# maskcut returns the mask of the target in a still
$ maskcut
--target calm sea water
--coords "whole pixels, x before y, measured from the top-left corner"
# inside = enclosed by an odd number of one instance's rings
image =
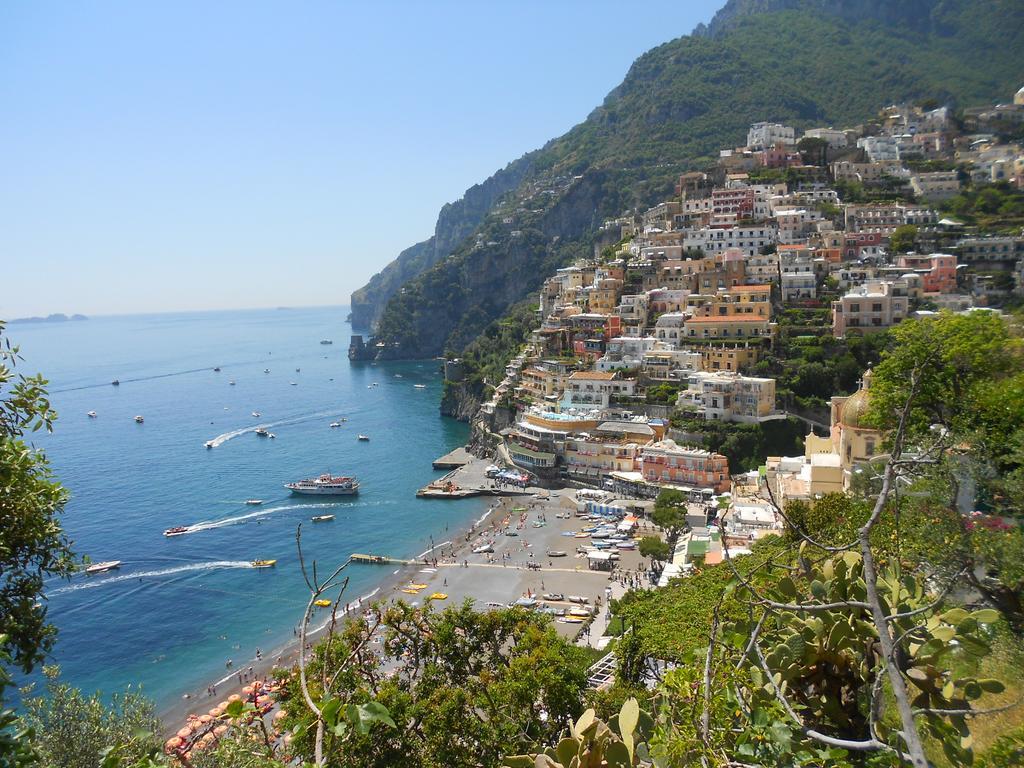
[[[414,556],[481,513],[482,501],[432,502],[415,499],[415,490],[437,476],[429,462],[467,439],[467,426],[438,416],[441,379],[436,363],[349,364],[346,307],[107,317],[77,323],[9,326],[8,331],[26,359],[22,370],[46,374],[59,418],[53,435],[36,437],[71,496],[63,521],[77,552],[96,561],[122,559],[120,571],[48,584],[49,615],[60,630],[54,658],[67,681],[84,689],[111,692],[138,684],[163,707],[225,675],[227,658],[239,666],[259,649],[272,655],[288,642],[309,596],[299,570],[294,535],[301,521],[305,554],[327,572],[355,551]],[[363,485],[359,497],[337,500],[289,495],[281,483],[326,472],[357,475]],[[370,592],[392,568],[352,566],[347,594],[352,599]],[[168,526],[202,524],[199,531],[172,539],[161,535]],[[277,568],[256,570],[248,565],[255,558],[276,558]],[[312,515],[334,513],[334,522],[311,524]],[[273,441],[253,434],[261,424],[277,436]],[[262,507],[245,506],[249,498],[264,499]],[[344,416],[347,420],[340,429],[328,425]]]

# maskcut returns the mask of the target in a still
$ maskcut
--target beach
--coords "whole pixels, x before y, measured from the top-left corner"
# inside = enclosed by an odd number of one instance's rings
[[[591,610],[603,609],[609,587],[627,575],[641,579],[644,561],[636,550],[622,551],[614,572],[590,570],[585,556],[577,553],[577,547],[590,544],[589,539],[575,538],[575,534],[591,524],[576,516],[575,489],[548,490],[530,487],[511,496],[495,497],[481,517],[443,541],[426,542],[424,551],[414,560],[389,564],[350,563],[346,569],[376,569],[381,573],[378,587],[364,595],[346,594],[341,604],[349,603],[352,616],[378,601],[400,600],[422,606],[429,600],[437,611],[470,599],[479,610],[508,605],[522,599],[558,609],[580,608],[569,597],[585,598]],[[298,639],[288,645],[262,653],[260,659],[237,660],[221,679],[209,683],[216,688],[215,696],[202,689],[187,692],[188,697],[167,706],[161,713],[166,732],[174,733],[190,712],[202,713],[253,679],[266,680],[274,667],[290,667],[297,661]],[[582,642],[587,622],[573,624],[553,615],[553,626],[564,637]],[[310,627],[320,632],[330,619],[330,607],[315,610]],[[476,459],[467,471],[477,474],[488,462]],[[543,594],[562,594],[562,600],[543,600]],[[365,554],[389,556],[384,543],[379,550]],[[447,595],[444,599],[428,600],[434,594]],[[566,556],[548,556],[554,551],[564,551]],[[486,545],[492,552],[473,552]],[[320,563],[322,572],[331,563]],[[339,618],[345,615],[343,607],[338,610]],[[439,499],[435,504],[449,503]]]

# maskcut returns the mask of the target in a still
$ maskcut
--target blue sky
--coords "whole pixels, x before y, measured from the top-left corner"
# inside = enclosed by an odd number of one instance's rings
[[[431,235],[439,207],[512,160],[581,121],[617,85],[637,55],[708,20],[723,0],[688,2],[364,2],[68,2],[0,3],[0,285],[0,318],[62,311],[90,314],[347,303],[349,294],[406,247]]]

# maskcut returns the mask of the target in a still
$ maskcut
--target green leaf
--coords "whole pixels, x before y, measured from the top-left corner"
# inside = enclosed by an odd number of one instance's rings
[[[639,718],[640,709],[637,699],[631,697],[624,702],[619,714],[619,723],[620,733],[624,738],[627,734],[631,734],[635,731]]]
[[[1000,680],[988,678],[989,679],[981,679],[976,681],[983,691],[990,693],[1002,693],[1005,689],[1004,683]]]
[[[632,756],[630,751],[625,743],[618,741],[613,741],[608,744],[605,750],[605,759],[609,768],[629,768],[632,764]]]
[[[971,617],[982,624],[991,624],[997,622],[999,619],[1000,615],[998,611],[994,609],[981,609],[970,613]]]
[[[233,720],[237,719],[242,716],[245,710],[244,702],[240,700],[236,700],[228,703],[228,705],[225,709],[225,713]]]

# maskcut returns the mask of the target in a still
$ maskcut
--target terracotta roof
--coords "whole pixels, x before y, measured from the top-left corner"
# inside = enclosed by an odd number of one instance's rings
[[[615,378],[615,373],[613,372],[585,371],[578,371],[571,374],[570,379],[583,380],[611,380]]]
[[[770,291],[771,286],[767,284],[762,284],[760,285],[745,285],[735,286],[727,290],[727,292],[753,292]]]
[[[769,318],[765,317],[748,317],[736,315],[732,316],[693,317],[686,320],[684,324],[688,325],[692,323],[716,323],[727,322],[756,323],[761,324],[770,322]]]

